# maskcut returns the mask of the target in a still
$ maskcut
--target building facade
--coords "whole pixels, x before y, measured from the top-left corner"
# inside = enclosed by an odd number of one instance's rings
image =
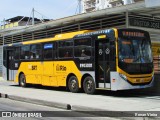
[[[82,13],[85,13],[93,11],[100,10],[113,7],[124,5],[131,4],[137,2],[142,1],[144,0],[82,0]]]

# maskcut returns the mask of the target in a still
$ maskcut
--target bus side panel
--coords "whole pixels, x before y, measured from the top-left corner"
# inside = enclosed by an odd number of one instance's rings
[[[67,76],[71,73],[75,74],[75,75],[77,78],[79,83],[79,87],[81,87],[81,81],[82,75],[80,71],[78,69],[76,65],[73,61],[61,61],[57,62],[54,62],[54,66],[55,76],[57,76],[58,86],[66,86],[66,82]]]
[[[47,61],[49,62],[44,62],[42,63],[43,69],[42,81],[42,85],[49,86],[57,86],[57,80],[55,76],[54,78],[54,73],[53,69],[54,65],[54,62],[51,62]]]
[[[31,79],[28,79],[28,82],[36,84],[40,84],[42,80],[43,67],[41,62],[32,62],[28,63],[29,68],[28,72],[28,76],[31,76]],[[33,81],[32,79],[33,77]]]
[[[18,72],[16,75],[16,80],[14,81],[18,82],[20,73],[24,73],[26,78],[26,82],[28,83],[37,84],[41,84],[41,80],[43,71],[43,67],[40,62],[21,62]]]
[[[82,75],[80,71],[78,69],[76,65],[73,61],[59,61],[51,62],[47,61],[45,62],[22,62],[20,66],[17,74],[16,75],[16,82],[18,82],[18,78],[20,73],[23,72],[25,74],[26,78],[26,82],[28,83],[37,84],[41,84],[45,86],[66,86],[66,82],[67,76],[71,73],[75,74],[79,82],[79,87],[81,87],[81,81]]]

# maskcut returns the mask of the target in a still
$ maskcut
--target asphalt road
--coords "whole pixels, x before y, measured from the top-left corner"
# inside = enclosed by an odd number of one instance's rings
[[[50,107],[39,105],[32,104],[24,102],[16,101],[8,99],[2,98],[0,98],[0,111],[62,111],[61,109]]]
[[[140,92],[136,92],[138,91],[132,92],[125,91],[117,92],[104,91],[100,91],[95,95],[87,95],[83,93],[79,93],[75,94],[68,92],[67,93],[64,89],[48,87],[36,86],[31,86],[26,88],[22,88],[18,86],[15,83],[11,82],[6,82],[0,81],[0,91],[1,93],[5,93],[11,95],[18,95],[18,96],[26,98],[26,102],[28,102],[28,98],[32,98],[34,99],[51,101],[62,102],[70,103],[73,108],[74,111],[75,105],[79,105],[83,104],[87,106],[89,105],[92,106],[98,106],[102,108],[106,108],[111,111],[114,110],[118,110],[122,109],[122,111],[125,110],[131,110],[146,111],[144,110],[159,111],[160,109],[160,102],[159,104],[160,97],[158,96],[142,94],[136,94]],[[0,98],[0,111],[18,111],[22,112],[23,111],[27,111],[32,112],[30,111],[40,112],[38,111],[43,112],[42,117],[44,113],[43,111],[45,111],[45,116],[52,116],[52,118],[46,118],[49,119],[59,119],[59,120],[63,119],[67,120],[78,119],[82,120],[83,119],[95,120],[100,119],[119,120],[123,119],[123,120],[127,119],[136,120],[152,120],[156,119],[158,120],[158,118],[132,118],[117,118],[99,117],[94,114],[90,115],[80,112],[71,112],[67,110],[50,107],[28,103],[16,101],[8,99]],[[31,118],[34,119],[47,119],[45,118]],[[81,105],[80,109],[84,109]],[[52,111],[50,112],[46,112],[47,111]]]
[[[120,120],[123,118],[116,118],[102,117],[98,117],[93,115],[77,112],[73,112],[57,108],[50,107],[46,106],[38,105],[24,102],[16,101],[4,98],[0,98],[0,116],[4,115],[3,116],[0,120],[13,119],[15,120],[15,116],[16,118],[16,120],[18,119],[24,119],[21,117],[29,116],[33,116],[25,119],[42,120],[46,119],[49,120],[54,120],[52,119],[59,120],[78,120],[109,120]],[[3,112],[11,112],[11,114],[12,118],[5,117],[6,115],[6,113],[2,113]],[[18,116],[20,116],[20,117],[16,117]],[[46,116],[43,116],[44,115]],[[53,117],[50,117],[51,116]]]

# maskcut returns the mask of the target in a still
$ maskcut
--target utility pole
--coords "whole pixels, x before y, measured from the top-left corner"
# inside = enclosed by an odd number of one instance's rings
[[[34,7],[32,10],[32,24],[33,26],[35,22],[34,19]]]

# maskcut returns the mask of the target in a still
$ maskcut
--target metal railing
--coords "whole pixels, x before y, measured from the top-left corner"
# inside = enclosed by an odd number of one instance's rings
[[[71,24],[68,24],[64,26],[62,25],[60,26],[47,29],[44,29],[28,33],[24,33],[15,35],[4,36],[4,44],[8,44],[20,42],[32,40],[41,39],[50,37],[54,37],[57,33],[58,34],[69,32],[72,32],[80,30],[95,30],[108,28],[112,27],[125,25],[125,14],[117,14],[115,15],[108,15],[93,19],[89,19],[85,21],[79,22],[75,22]],[[0,41],[3,41],[3,37],[0,37]],[[3,42],[0,42],[0,45],[3,45]]]

